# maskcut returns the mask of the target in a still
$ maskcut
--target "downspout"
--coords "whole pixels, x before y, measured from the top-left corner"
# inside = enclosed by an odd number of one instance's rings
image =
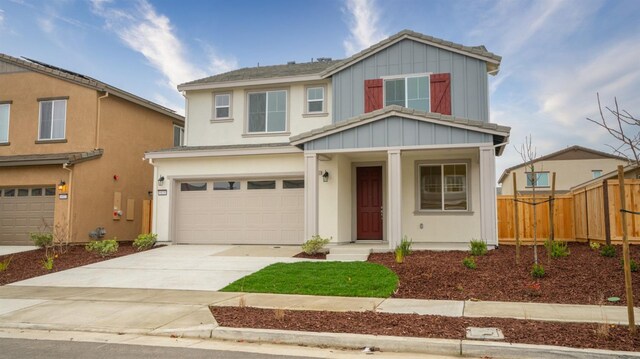
[[[100,148],[99,143],[99,135],[101,119],[101,100],[105,98],[109,97],[109,92],[105,91],[105,95],[98,97],[97,106],[97,118],[96,122],[95,141],[95,149],[99,149]]]
[[[67,205],[67,225],[68,241],[70,242],[72,238],[72,230],[73,228],[71,224],[72,222],[72,215],[71,217],[72,209],[72,201],[74,200],[74,196],[72,195],[73,189],[73,172],[71,168],[68,168],[68,162],[63,164],[62,169],[69,171],[69,175],[67,187],[71,189],[68,192]]]

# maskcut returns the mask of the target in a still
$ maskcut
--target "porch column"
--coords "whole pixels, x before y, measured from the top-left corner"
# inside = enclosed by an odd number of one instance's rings
[[[497,223],[497,203],[496,186],[495,163],[495,149],[491,146],[479,148],[480,184],[480,203],[481,235],[488,245],[498,246]]]
[[[388,171],[387,177],[388,189],[388,195],[387,208],[385,208],[383,213],[386,213],[387,221],[387,239],[390,249],[394,249],[400,242],[402,237],[402,193],[401,182],[402,178],[401,173],[401,150],[389,150],[387,167]]]
[[[304,194],[304,236],[303,241],[309,240],[313,236],[318,234],[318,170],[317,155],[305,153],[304,174],[305,179]]]

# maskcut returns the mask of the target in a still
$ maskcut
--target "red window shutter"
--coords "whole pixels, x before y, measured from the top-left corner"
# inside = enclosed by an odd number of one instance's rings
[[[432,74],[430,77],[431,103],[431,112],[443,114],[447,115],[451,115],[451,82],[449,73],[443,73],[439,74]]]
[[[364,86],[365,88],[365,92],[364,96],[365,100],[365,113],[371,112],[383,108],[383,79],[371,79],[369,80],[365,80]]]

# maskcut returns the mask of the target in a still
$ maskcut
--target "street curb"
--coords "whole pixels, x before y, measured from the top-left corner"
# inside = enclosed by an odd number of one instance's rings
[[[609,359],[614,358],[618,359],[625,358],[640,358],[640,353],[623,351],[615,351],[596,349],[583,349],[557,346],[509,343],[493,342],[489,341],[483,342],[479,341],[461,340],[461,351],[462,355],[471,356],[487,356],[499,358],[516,358],[549,359],[561,358],[572,359]]]
[[[191,327],[181,328],[177,328],[157,329],[147,333],[149,335],[167,336],[174,337],[196,338],[201,339],[208,339],[212,338],[212,331],[219,325],[215,324],[205,324]]]

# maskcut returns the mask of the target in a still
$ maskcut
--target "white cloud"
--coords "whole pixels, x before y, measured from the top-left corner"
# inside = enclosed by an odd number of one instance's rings
[[[184,45],[177,36],[169,18],[162,14],[158,14],[153,6],[145,0],[137,0],[135,8],[119,8],[114,6],[114,2],[110,0],[92,0],[92,9],[95,14],[104,18],[108,29],[114,32],[129,48],[142,54],[152,66],[161,72],[168,81],[168,85],[174,89],[178,84],[204,77],[212,73],[227,71],[237,66],[234,59],[226,59],[216,55],[212,50],[209,54],[210,63],[205,70],[189,61]]]
[[[380,17],[379,12],[374,0],[346,0],[346,11],[349,18],[348,21],[350,36],[342,42],[347,56],[349,56],[374,44],[388,37],[380,28],[378,22]]]

